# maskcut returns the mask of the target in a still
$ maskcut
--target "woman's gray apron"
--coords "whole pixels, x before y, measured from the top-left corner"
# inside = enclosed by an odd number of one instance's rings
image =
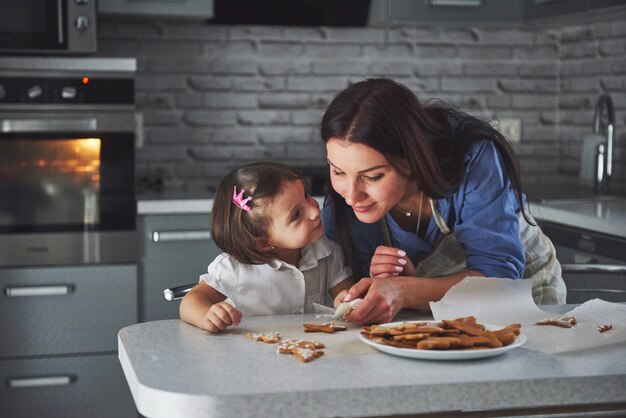
[[[564,304],[566,297],[566,287],[561,275],[561,267],[555,255],[555,249],[549,238],[545,236],[538,226],[529,224],[521,212],[518,216],[520,224],[520,232],[525,250],[526,263],[523,274],[523,279],[533,279],[532,295],[536,304]],[[443,236],[435,245],[428,256],[419,262],[416,268],[416,276],[421,277],[434,277],[450,275],[467,269],[465,252],[447,225],[433,200],[429,199],[432,211],[432,215]],[[392,246],[388,226],[384,217],[382,217],[380,224],[386,246]],[[535,223],[533,218],[528,214],[526,215]]]

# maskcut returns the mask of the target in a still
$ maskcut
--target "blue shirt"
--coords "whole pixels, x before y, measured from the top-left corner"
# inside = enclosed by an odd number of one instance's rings
[[[468,269],[478,271],[489,277],[501,277],[517,279],[522,277],[525,261],[524,249],[520,233],[520,226],[518,215],[520,208],[499,154],[493,142],[485,140],[473,144],[465,158],[465,173],[464,178],[458,190],[453,196],[436,201],[436,205],[457,240],[465,251]],[[423,240],[413,232],[403,230],[388,212],[385,216],[389,227],[393,246],[404,250],[416,266],[427,255],[443,235],[432,216]],[[363,271],[369,271],[369,266],[376,247],[385,244],[378,223],[368,224],[360,222],[350,208],[346,208],[346,216],[353,244]],[[332,240],[338,242],[338,237],[332,216],[332,203],[327,200],[321,215],[327,236]]]

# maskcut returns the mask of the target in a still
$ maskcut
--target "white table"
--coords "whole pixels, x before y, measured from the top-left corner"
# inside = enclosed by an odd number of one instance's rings
[[[222,333],[213,335],[177,320],[147,322],[123,328],[119,333],[119,357],[138,411],[148,417],[283,417],[400,415],[446,411],[473,411],[523,409],[529,413],[572,408],[576,410],[626,409],[626,345],[614,345],[586,351],[553,355],[517,348],[500,356],[486,359],[443,362],[401,358],[379,352],[358,340],[359,327],[351,325],[349,331],[332,334],[304,334],[302,324],[306,322],[321,322],[312,315],[246,317],[241,325]],[[302,338],[324,342],[327,347],[324,356],[309,363],[302,363],[292,356],[275,353],[276,346],[245,339],[244,333],[278,331],[285,337]],[[414,312],[402,314],[404,319],[425,319]],[[564,312],[573,306],[555,306],[550,310]]]

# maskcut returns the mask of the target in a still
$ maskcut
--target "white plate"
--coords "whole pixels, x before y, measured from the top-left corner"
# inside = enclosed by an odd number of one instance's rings
[[[418,359],[435,360],[463,360],[483,358],[497,356],[502,354],[522,345],[526,342],[526,336],[521,332],[512,344],[498,348],[491,348],[468,350],[428,350],[399,348],[375,342],[359,334],[361,341],[383,352],[398,356]],[[484,324],[487,330],[497,330],[505,327],[487,324]],[[398,322],[383,324],[380,324],[384,326],[394,326],[411,321]],[[437,321],[424,321],[432,324],[439,322]],[[423,321],[416,321],[417,322],[425,322]]]

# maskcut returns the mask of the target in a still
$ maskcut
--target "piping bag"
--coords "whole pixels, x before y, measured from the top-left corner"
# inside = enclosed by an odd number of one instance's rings
[[[349,302],[344,302],[335,309],[330,307],[315,303],[312,304],[315,310],[315,317],[322,319],[342,319],[346,315],[353,309],[357,307],[362,300],[360,297]]]

